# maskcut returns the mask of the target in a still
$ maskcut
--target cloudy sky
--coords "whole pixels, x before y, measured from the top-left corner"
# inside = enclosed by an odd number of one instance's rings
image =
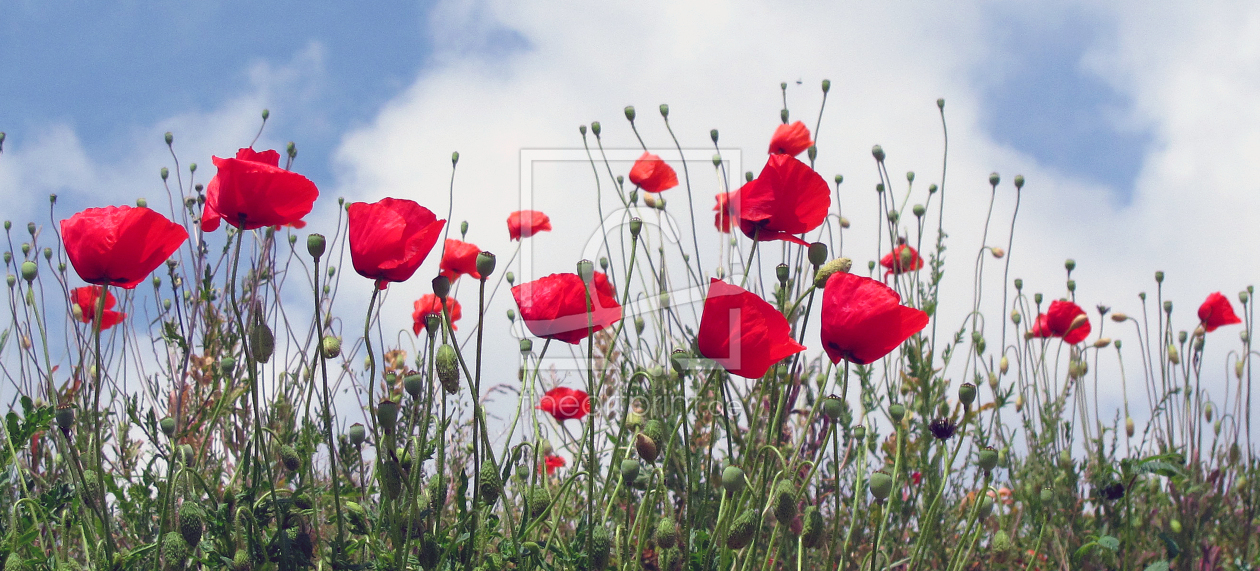
[[[1260,200],[1260,4],[1242,1],[984,2],[605,2],[375,2],[365,6],[302,2],[94,3],[0,0],[0,131],[7,132],[0,161],[3,219],[47,221],[47,194],[59,193],[64,211],[162,196],[158,170],[172,164],[161,135],[172,130],[182,165],[229,155],[252,140],[263,107],[272,117],[257,146],[276,149],[294,140],[300,153],[294,167],[322,188],[311,230],[332,222],[338,196],[357,201],[402,196],[445,212],[452,150],[461,152],[452,220],[471,222],[469,240],[495,252],[512,252],[501,221],[521,204],[522,187],[563,227],[593,229],[593,181],[586,163],[542,162],[523,168],[522,149],[563,152],[583,148],[577,126],[602,120],[607,148],[637,148],[621,108],[637,105],[640,131],[650,148],[673,146],[655,108],[668,102],[671,125],[689,155],[701,229],[719,185],[710,166],[709,128],[720,129],[722,147],[748,171],[761,168],[767,139],[779,121],[782,81],[792,116],[813,125],[821,101],[820,80],[833,82],[819,135],[818,171],[846,175],[840,197],[856,226],[846,253],[862,264],[875,255],[872,227],[875,207],[872,144],[882,144],[901,194],[900,172],[917,171],[914,202],[923,201],[926,184],[940,181],[941,131],[935,100],[945,98],[950,137],[947,224],[953,258],[947,291],[970,301],[970,275],[989,198],[988,173],[1001,172],[989,244],[1006,246],[1015,194],[1013,175],[1026,176],[1012,256],[1012,275],[1052,298],[1064,294],[1062,260],[1075,258],[1078,301],[1139,314],[1138,291],[1154,292],[1153,271],[1167,271],[1166,296],[1177,301],[1176,327],[1194,328],[1193,310],[1208,293],[1220,290],[1231,298],[1258,278]],[[574,240],[558,231],[532,242],[538,274],[569,270],[581,254]],[[417,283],[393,288],[388,325],[408,327],[403,311],[427,286]],[[1237,347],[1236,327],[1212,337],[1220,379],[1227,347]],[[670,211],[685,221],[685,196]],[[1001,277],[990,270],[986,285],[999,289]]]

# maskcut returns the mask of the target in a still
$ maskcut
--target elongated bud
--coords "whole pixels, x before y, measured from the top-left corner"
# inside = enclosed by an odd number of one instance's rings
[[[719,137],[719,131],[716,129],[710,129],[710,135],[711,139],[714,144],[717,144]]]
[[[1008,357],[1004,356],[999,360],[999,370],[1002,375],[1006,374],[1008,370],[1009,366],[1009,362]]]
[[[981,499],[980,509],[978,515],[979,519],[983,520],[988,518],[992,514],[995,504],[994,498],[986,492]]]
[[[1088,324],[1088,317],[1084,314],[1080,314],[1075,317],[1067,331],[1069,332],[1073,331]]]
[[[1112,343],[1110,338],[1103,337],[1095,341],[1093,345],[1095,348],[1100,349],[1108,347]]]
[[[435,358],[435,364],[437,373],[439,380],[448,394],[456,394],[459,387],[459,374],[458,357],[454,348],[448,344],[443,344],[438,349]]]
[[[1129,437],[1133,437],[1135,433],[1135,425],[1134,421],[1132,417],[1126,417],[1125,426],[1126,435]]]
[[[738,550],[748,546],[756,535],[758,527],[757,515],[757,511],[752,509],[748,509],[733,522],[727,536],[726,545],[729,549]]]
[[[852,266],[852,260],[848,258],[836,258],[820,266],[815,273],[814,282],[815,287],[820,289],[825,288],[828,280],[831,276],[837,273],[849,273]]]
[[[789,525],[798,513],[797,504],[795,497],[796,490],[791,481],[785,479],[780,481],[775,488],[774,511],[775,519],[782,525]]]
[[[466,220],[461,222],[460,228],[461,236],[462,237],[466,236],[469,226],[468,222]]]
[[[1179,354],[1177,349],[1175,345],[1168,345],[1168,360],[1171,364],[1176,365],[1180,364]]]
[[[782,109],[780,115],[782,123],[787,124],[789,120],[789,111],[786,109]]]
[[[891,475],[881,470],[872,473],[869,479],[868,485],[872,494],[877,500],[881,502],[887,499],[891,494],[893,483],[893,479]]]
[[[396,427],[399,410],[399,404],[389,399],[385,399],[378,404],[377,409],[377,420],[387,434],[393,434]]]
[[[295,471],[301,467],[301,460],[295,448],[287,444],[279,446],[279,454],[282,465],[289,471]]]
[[[1000,259],[1004,257],[1005,253],[1004,249],[998,247],[994,247],[989,249],[993,257],[997,259]]]
[[[1120,312],[1116,312],[1111,315],[1111,320],[1114,322],[1120,323],[1128,320],[1128,316],[1125,314]]]
[[[636,435],[635,444],[636,451],[643,460],[649,463],[654,463],[658,456],[659,452],[656,442],[644,433],[640,433]]]
[[[275,341],[274,335],[266,322],[259,318],[256,321],[249,334],[250,340],[250,348],[253,356],[259,363],[267,363],[274,352]]]

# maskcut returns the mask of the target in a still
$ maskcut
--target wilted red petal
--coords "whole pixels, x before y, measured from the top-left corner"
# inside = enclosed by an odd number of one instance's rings
[[[1061,300],[1054,300],[1046,312],[1046,325],[1053,336],[1060,337],[1069,344],[1076,344],[1085,340],[1091,331],[1091,326],[1087,318],[1082,325],[1074,329],[1070,328],[1078,316],[1086,315],[1085,311],[1074,303]]]
[[[273,150],[257,152],[249,148],[239,149],[235,158],[211,157],[218,171],[207,185],[201,225],[204,232],[211,232],[218,228],[220,220],[226,220],[228,224],[247,230],[269,226],[279,226],[299,223],[304,216],[310,212],[318,195],[318,188],[306,177],[278,167],[280,154]]]
[[[62,238],[68,256],[77,273],[86,282],[99,285],[113,285],[128,289],[132,289],[177,250],[189,236],[183,227],[168,220],[160,214],[147,208],[111,207],[89,208],[61,222]]]
[[[848,273],[836,273],[829,279],[824,290],[822,310],[821,339],[825,350],[834,364],[844,359],[857,364],[869,364],[887,355],[907,339],[924,328],[930,319],[925,312],[901,305],[899,294],[878,281]]]
[[[428,209],[412,201],[404,199],[385,198],[375,203],[353,203],[348,208],[348,235],[354,268],[360,275],[377,281],[381,288],[385,282],[400,282],[409,279],[422,263],[434,246],[446,221],[440,220]]]
[[[1198,310],[1198,316],[1206,331],[1210,332],[1222,326],[1242,323],[1241,319],[1235,314],[1228,299],[1218,291],[1209,295]]]
[[[508,218],[507,222],[510,240],[520,240],[542,231],[551,231],[552,227],[548,216],[540,211],[526,210],[512,213]]]
[[[476,245],[453,239],[446,239],[440,266],[440,274],[447,277],[452,283],[462,275],[466,274],[476,279],[482,279],[476,268],[476,260],[481,251]]]
[[[724,233],[731,233],[732,225],[738,221],[738,211],[737,206],[738,200],[737,191],[727,192],[721,193],[715,196],[716,204],[713,209],[715,212],[715,227],[720,231]]]
[[[782,313],[756,295],[741,288],[713,278],[707,295],[697,337],[698,348],[702,355],[717,362],[732,374],[750,378],[760,378],[777,362],[806,348],[791,338],[790,327]]]
[[[881,259],[880,264],[889,271],[886,272],[896,275],[908,272],[920,270],[924,265],[924,260],[914,248],[904,244],[895,247],[892,252],[888,253]]]
[[[536,336],[576,344],[593,332],[597,332],[619,321],[622,316],[622,308],[616,299],[614,290],[603,273],[595,272],[592,280],[596,296],[587,298],[586,288],[580,277],[573,273],[554,274],[512,287],[512,294],[520,310],[521,317],[528,329]],[[588,319],[588,298],[592,304]]]
[[[433,294],[426,294],[414,302],[413,321],[413,332],[418,336],[425,328],[425,318],[430,314],[442,316],[442,303],[440,298]],[[455,324],[462,316],[460,304],[453,297],[448,297],[446,306],[448,311],[452,330],[458,330]]]
[[[591,405],[589,396],[586,392],[565,387],[558,387],[547,391],[541,399],[537,408],[551,415],[561,422],[572,419],[580,419],[590,413]]]
[[[778,154],[771,156],[758,177],[745,185],[738,191],[738,214],[742,233],[759,241],[784,240],[804,245],[809,244],[795,235],[811,231],[822,224],[832,203],[827,184],[818,173],[790,155]]]
[[[792,156],[798,155],[813,145],[808,128],[800,120],[790,124],[782,124],[777,127],[772,137],[768,153],[773,154],[786,154]]]
[[[630,181],[647,192],[656,193],[678,186],[678,181],[675,171],[658,156],[645,151],[642,156],[636,161],[629,173]]]

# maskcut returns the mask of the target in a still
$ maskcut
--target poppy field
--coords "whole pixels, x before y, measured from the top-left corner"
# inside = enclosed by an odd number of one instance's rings
[[[1025,178],[990,175],[984,188],[1016,195],[1015,212],[997,212],[989,204],[962,204],[950,195],[945,101],[938,99],[943,141],[938,177],[892,176],[877,144],[868,163],[879,173],[879,213],[846,210],[842,176],[819,173],[814,137],[822,124],[783,119],[743,173],[727,172],[716,129],[698,138],[713,145],[712,167],[722,191],[699,185],[695,162],[671,164],[642,143],[642,124],[663,121],[666,146],[683,154],[663,104],[651,118],[627,106],[623,128],[639,140],[643,153],[629,168],[604,159],[603,124],[580,126],[601,207],[626,214],[612,224],[586,203],[601,229],[598,257],[572,260],[563,272],[528,277],[514,252],[487,252],[471,241],[486,232],[522,246],[541,237],[579,235],[537,209],[503,210],[504,227],[470,230],[451,198],[385,197],[369,203],[326,196],[301,171],[296,150],[224,149],[209,174],[181,161],[167,132],[172,164],[160,172],[160,198],[65,212],[52,195],[45,221],[5,221],[8,317],[0,331],[0,358],[11,408],[0,431],[0,559],[6,571],[95,569],[336,570],[632,570],[665,571],[1082,569],[1199,570],[1260,568],[1259,466],[1251,438],[1251,286],[1172,306],[1157,271],[1133,316],[1077,300],[1071,259],[1063,283],[1026,285],[1008,272]],[[987,210],[983,228],[944,228],[946,208]],[[974,300],[941,298],[947,279],[973,282]],[[980,250],[956,250],[952,234],[985,233]],[[424,282],[426,293],[410,300],[389,295],[404,282]],[[855,251],[844,235],[875,237],[878,252]],[[381,316],[410,313],[410,327],[393,332]],[[676,242],[661,230],[665,215],[684,222]],[[485,310],[495,296],[512,300],[506,315]],[[985,272],[1003,274],[1000,290],[983,291]],[[310,216],[316,204],[336,202],[332,219]],[[1122,400],[1100,398],[1098,386],[1121,387]],[[970,309],[962,319],[940,317],[946,306]]]

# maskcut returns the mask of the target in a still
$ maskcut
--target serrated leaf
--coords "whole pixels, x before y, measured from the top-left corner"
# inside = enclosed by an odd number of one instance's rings
[[[1103,536],[1098,539],[1097,544],[1114,552],[1119,551],[1120,543],[1118,539],[1112,536]]]

